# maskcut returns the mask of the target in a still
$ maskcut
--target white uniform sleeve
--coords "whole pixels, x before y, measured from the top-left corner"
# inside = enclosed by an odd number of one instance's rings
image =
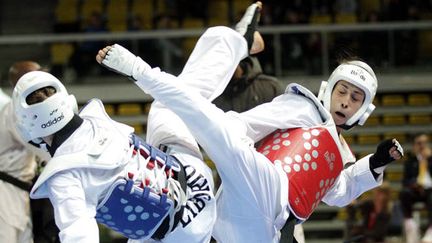
[[[342,171],[341,175],[339,176],[334,185],[326,194],[322,200],[322,201],[331,206],[335,206],[342,207],[346,206],[363,193],[369,190],[382,184],[383,178],[382,174],[376,181],[369,168],[369,157],[372,155],[368,155],[359,160],[352,165]]]
[[[322,120],[316,107],[310,99],[300,95],[286,93],[277,97],[270,102],[262,104],[248,111],[239,114],[239,113],[230,112],[229,114],[238,118],[246,124],[247,130],[247,135],[255,142],[257,142],[265,137],[277,129],[283,129],[301,127],[310,127],[322,124]]]
[[[90,243],[99,242],[99,233],[97,224],[95,218],[95,209],[96,205],[92,205],[86,202],[85,194],[79,176],[71,170],[57,174],[47,181],[49,190],[49,197],[54,209],[55,217],[55,221],[60,230],[59,236],[62,243],[74,243],[78,242],[83,243]]]

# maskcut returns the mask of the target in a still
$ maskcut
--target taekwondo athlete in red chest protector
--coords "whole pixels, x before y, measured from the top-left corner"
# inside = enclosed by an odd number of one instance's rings
[[[193,66],[203,68],[208,73],[184,79],[181,74],[177,77],[163,72],[158,68],[152,68],[144,61],[119,45],[109,46],[99,51],[96,59],[103,65],[133,79],[140,88],[177,114],[184,122],[200,144],[214,162],[222,180],[222,189],[219,193],[217,201],[218,215],[213,234],[218,242],[279,242],[281,238],[280,230],[286,225],[293,228],[294,224],[306,220],[321,200],[330,205],[344,206],[363,193],[381,184],[383,171],[387,164],[403,156],[403,151],[396,139],[386,140],[379,144],[375,153],[356,161],[340,133],[345,129],[358,124],[363,124],[374,108],[372,101],[377,88],[377,80],[372,70],[366,63],[359,61],[352,61],[341,64],[323,85],[318,98],[305,88],[297,84],[290,84],[283,95],[277,97],[271,102],[260,105],[244,113],[224,112],[213,105],[193,85],[203,83],[210,78],[219,78],[212,81],[226,86],[239,60],[247,56],[253,45],[254,38],[248,38],[254,30],[254,22],[259,11],[259,4],[253,4],[246,12],[245,16],[248,24],[246,32],[239,33],[224,27],[209,28],[203,35],[218,43],[223,43],[226,47],[214,52],[208,51],[199,40],[193,52],[205,53],[196,66],[186,63],[185,70]],[[205,66],[207,62],[212,62],[216,57],[225,59],[216,66]],[[252,144],[262,140],[263,144],[257,151]],[[351,166],[344,168],[349,162],[354,162]]]

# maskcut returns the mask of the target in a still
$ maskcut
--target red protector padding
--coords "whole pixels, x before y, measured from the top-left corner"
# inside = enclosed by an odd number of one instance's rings
[[[316,127],[314,128],[299,128],[283,130],[278,130],[266,137],[263,142],[258,151],[265,155],[270,161],[284,170],[288,177],[289,189],[288,197],[291,210],[299,219],[307,219],[312,213],[326,193],[333,185],[336,179],[340,174],[343,168],[343,164],[339,150],[333,138],[326,128],[322,127]]]

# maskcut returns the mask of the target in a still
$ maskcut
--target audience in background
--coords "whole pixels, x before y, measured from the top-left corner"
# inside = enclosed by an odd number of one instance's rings
[[[360,242],[365,243],[380,242],[384,242],[390,225],[392,207],[391,198],[391,190],[388,184],[383,184],[383,185],[373,190],[373,195],[370,199],[355,201],[347,207],[348,216],[347,221],[347,238],[346,242]]]
[[[428,227],[422,240],[422,242],[432,242],[432,155],[428,135],[423,133],[415,136],[413,142],[413,155],[404,163],[403,186],[399,196],[404,217],[404,227],[407,243],[414,243],[419,242],[419,233],[420,225],[413,218],[413,211],[414,205],[418,202],[424,202],[428,213]]]
[[[413,1],[399,0],[381,1],[372,7],[365,9],[363,4],[357,1],[348,0],[292,1],[284,2],[273,0],[267,0],[261,25],[319,24],[338,23],[338,16],[342,15],[357,22],[416,21],[428,15],[432,9],[432,1]],[[398,51],[391,57],[387,45],[388,32],[380,31],[358,32],[358,35],[340,33],[336,33],[327,45],[330,57],[341,48],[352,48],[354,53],[359,53],[376,67],[385,67],[389,64],[398,66],[409,65],[414,65],[417,60],[419,35],[416,31],[408,30],[396,30],[394,34],[394,48]],[[215,10],[211,1],[190,2],[183,0],[170,0],[168,1],[152,1],[153,14],[146,22],[144,27],[141,20],[134,15],[130,14],[127,20],[129,31],[158,29],[169,29],[188,28],[185,23],[190,19],[200,21],[207,27],[210,23],[215,24],[218,20],[212,19],[212,11],[226,11],[226,19],[220,19],[221,23],[234,23],[236,14],[236,1],[226,1],[227,8]],[[281,40],[284,44],[280,50],[282,54],[281,67],[285,73],[301,71],[311,75],[322,75],[322,47],[321,36],[318,31],[306,34],[291,34],[281,36]],[[181,58],[184,54],[177,44],[178,40],[169,38],[140,40],[138,45],[130,46],[126,43],[121,43],[141,55],[145,55],[150,64],[160,66],[172,73],[179,73],[184,62]],[[94,68],[93,59],[98,47],[108,44],[100,42],[95,49],[96,41],[78,43],[70,62],[80,82],[81,77],[100,72],[104,70]],[[86,26],[82,31],[86,33],[103,32],[107,31],[104,24],[108,17],[103,13],[93,12],[88,19],[80,17],[80,23],[74,25]],[[273,53],[273,36],[266,36],[267,52],[260,54],[260,58],[265,62],[264,71],[273,74],[276,70]],[[53,23],[55,32],[71,31],[69,27],[59,26]],[[314,21],[317,16],[327,20],[322,23]],[[363,45],[373,41],[374,45]],[[169,21],[169,26],[165,25],[165,21]],[[109,2],[105,0],[101,4]]]

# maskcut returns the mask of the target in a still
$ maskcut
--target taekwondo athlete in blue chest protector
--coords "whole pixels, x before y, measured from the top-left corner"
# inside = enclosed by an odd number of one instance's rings
[[[162,124],[152,133],[159,141],[163,141],[170,152],[166,153],[147,143],[134,134],[133,128],[110,119],[106,113],[101,100],[95,99],[88,102],[78,114],[76,100],[56,77],[46,72],[34,71],[26,74],[18,82],[13,92],[14,109],[20,134],[26,140],[47,149],[52,156],[31,191],[31,198],[49,198],[54,208],[56,223],[60,230],[60,241],[65,242],[100,242],[97,221],[129,238],[129,242],[209,242],[216,215],[216,209],[211,171],[203,161],[196,144],[187,130],[179,132],[185,140],[176,139],[175,145],[168,142],[176,135],[171,133],[174,129],[170,123]],[[163,113],[162,109],[156,108],[152,112],[154,118],[160,113],[169,121],[173,113]],[[170,138],[163,137],[170,134]]]

